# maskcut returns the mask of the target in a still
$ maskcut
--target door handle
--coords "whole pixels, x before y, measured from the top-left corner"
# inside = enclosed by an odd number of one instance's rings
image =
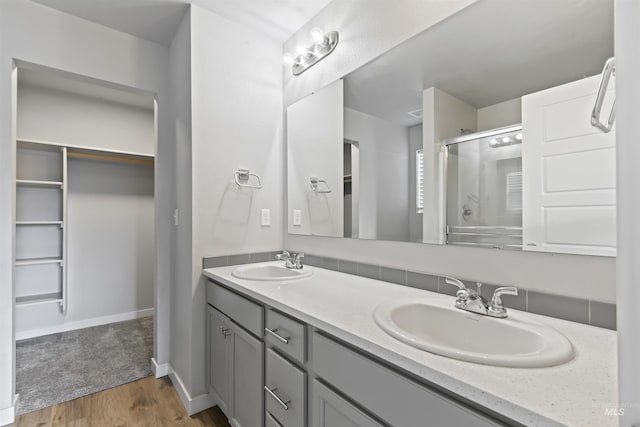
[[[591,124],[605,133],[607,133],[612,130],[615,119],[615,99],[606,125],[600,121],[600,115],[609,82],[611,77],[615,72],[615,58],[613,57],[607,60],[603,69],[600,83],[591,117]]]

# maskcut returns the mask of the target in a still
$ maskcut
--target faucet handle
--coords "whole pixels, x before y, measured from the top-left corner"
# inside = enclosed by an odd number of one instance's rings
[[[503,295],[511,295],[518,296],[518,289],[515,287],[498,287],[494,292],[488,312],[490,316],[495,317],[503,318],[507,317],[507,312],[503,304],[501,297]]]
[[[305,257],[305,254],[303,252],[299,252],[301,253],[294,254],[294,259],[297,261],[301,260],[300,259]]]
[[[456,286],[460,289],[456,293],[456,304],[459,305],[463,304],[469,297],[470,293],[468,289],[463,282],[458,279],[449,276],[445,276],[445,283]]]
[[[290,258],[290,254],[288,251],[284,250],[283,249],[282,253],[276,255],[276,259],[279,260],[286,260]]]
[[[461,290],[465,290],[467,289],[464,283],[461,281],[455,278],[449,276],[445,276],[445,283],[456,286]]]

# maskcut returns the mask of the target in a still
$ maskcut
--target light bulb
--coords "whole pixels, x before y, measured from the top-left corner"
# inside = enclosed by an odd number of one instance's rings
[[[323,43],[325,39],[323,30],[319,28],[315,28],[311,30],[311,36],[312,40],[316,43]]]
[[[518,133],[515,137],[517,140],[521,140],[523,139],[523,135],[522,133]]]
[[[283,59],[284,63],[288,65],[290,65],[294,64],[295,60],[292,54],[286,53],[288,54],[284,54]]]
[[[502,142],[504,143],[508,143],[511,142],[511,138],[507,137],[503,137],[505,138],[502,138]]]
[[[296,52],[300,55],[306,56],[308,53],[308,51],[306,47],[302,45],[298,45],[296,49]]]
[[[490,141],[490,145],[493,146],[497,145],[498,143],[499,142],[495,139],[493,139]]]

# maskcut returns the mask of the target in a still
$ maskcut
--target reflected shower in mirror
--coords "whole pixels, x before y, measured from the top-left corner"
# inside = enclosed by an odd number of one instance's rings
[[[522,249],[522,146],[523,134],[520,125],[461,137],[445,141],[444,149],[447,158],[445,186],[446,214],[446,240],[448,244],[480,246],[494,248],[517,250]]]
[[[298,104],[310,105],[325,88],[287,107],[289,168],[299,182],[305,176],[325,177],[334,192],[319,198],[321,202],[312,206],[299,183],[289,181],[289,233],[341,237],[599,255],[615,255],[615,129],[606,135],[589,124],[603,66],[613,54],[613,0],[481,0],[396,47],[332,84],[341,84],[342,91],[333,97],[328,108],[319,101],[309,115],[325,125],[306,122],[305,131],[296,133]],[[492,146],[489,141],[470,142],[489,130],[521,125],[522,142]],[[605,116],[613,101],[615,83],[613,78],[603,104]],[[333,125],[324,120],[328,114],[341,116]],[[331,137],[320,140],[313,135],[326,133],[330,128]],[[451,140],[462,137],[465,142],[450,144]],[[331,168],[327,153],[333,153]]]

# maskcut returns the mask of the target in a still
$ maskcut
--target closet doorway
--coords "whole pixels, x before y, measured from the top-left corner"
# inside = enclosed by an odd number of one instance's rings
[[[153,352],[154,270],[155,263],[154,168],[156,139],[155,102],[153,96],[91,81],[36,67],[18,68],[17,109],[15,247],[16,259],[15,276],[16,391],[20,396],[16,413],[23,414],[151,375],[150,362]]]

